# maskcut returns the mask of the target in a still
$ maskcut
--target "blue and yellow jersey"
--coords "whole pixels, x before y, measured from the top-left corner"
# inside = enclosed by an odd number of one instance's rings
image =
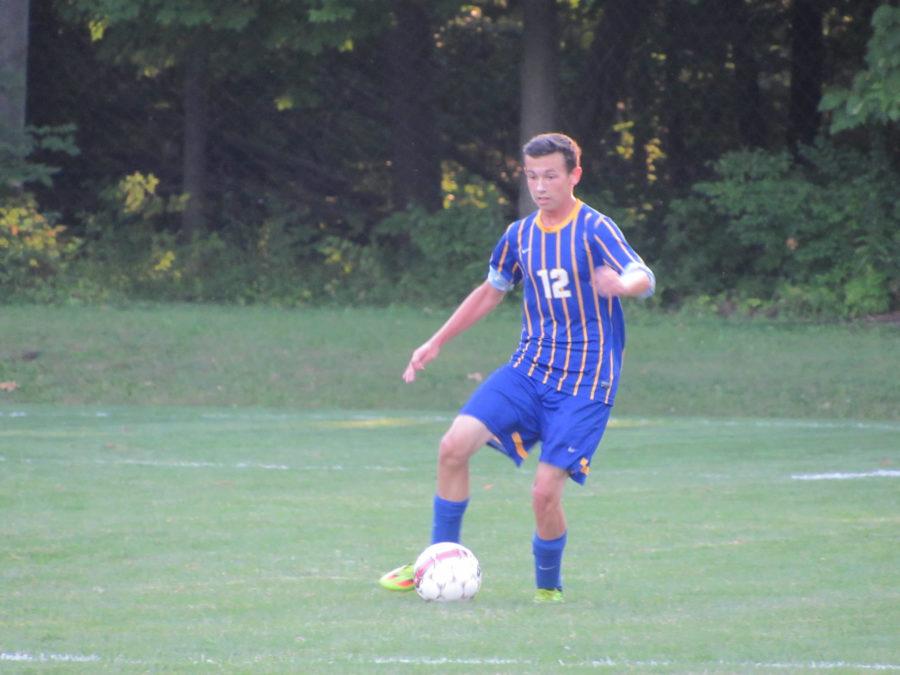
[[[541,222],[539,211],[511,224],[494,248],[490,263],[489,282],[504,292],[521,283],[524,289],[521,340],[511,359],[511,365],[529,376],[568,394],[587,397],[612,405],[617,388],[625,343],[624,317],[620,299],[599,297],[591,285],[592,270],[606,264],[621,274],[636,268],[644,270],[651,279],[651,295],[655,284],[653,273],[631,247],[616,224],[606,216],[579,201],[568,218],[558,226],[548,227]]]

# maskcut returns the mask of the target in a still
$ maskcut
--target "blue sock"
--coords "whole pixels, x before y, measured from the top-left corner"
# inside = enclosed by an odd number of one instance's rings
[[[446,500],[435,494],[433,505],[433,521],[431,543],[448,542],[459,543],[463,516],[469,501],[468,499],[458,502]]]
[[[533,551],[535,559],[535,576],[537,588],[556,589],[562,589],[561,570],[561,562],[564,548],[566,544],[567,533],[556,539],[548,540],[541,539],[535,532],[533,539]]]

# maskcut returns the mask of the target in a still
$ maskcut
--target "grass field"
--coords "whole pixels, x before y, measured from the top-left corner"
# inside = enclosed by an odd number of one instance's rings
[[[436,443],[474,379],[504,359],[517,332],[515,312],[500,313],[450,348],[413,388],[398,385],[408,352],[444,317],[405,309],[287,312],[257,308],[0,308],[0,381],[17,383],[0,396],[0,671],[442,673],[900,671],[900,446],[899,351],[896,327],[800,326],[635,315],[623,394],[586,486],[567,488],[570,539],[564,562],[567,602],[559,606],[532,605],[530,485],[533,459],[520,470],[488,448],[474,458],[472,501],[462,535],[485,569],[483,589],[473,602],[444,606],[381,590],[375,582],[384,570],[408,561],[427,544]]]
[[[587,487],[569,487],[570,543],[566,556],[566,605],[532,606],[529,489],[532,463],[518,470],[492,450],[479,453],[473,465],[473,497],[463,539],[479,555],[485,574],[483,589],[474,602],[443,607],[379,589],[374,582],[382,571],[408,559],[427,543],[435,442],[450,416],[418,412],[308,413],[246,409],[119,407],[61,408],[36,404],[0,416],[0,491],[3,601],[0,610],[0,669],[59,667],[70,672],[224,669],[248,671],[357,672],[746,671],[900,669],[900,574],[896,557],[900,520],[898,423],[616,418]]]
[[[412,388],[399,379],[411,352],[445,320],[448,310],[389,308],[279,310],[265,307],[161,306],[119,308],[97,307],[0,307],[0,382],[16,382],[16,391],[0,393],[0,406],[26,403],[243,406],[300,409],[386,409],[453,410],[463,403],[482,377],[507,360],[520,333],[519,307],[511,301],[443,350],[441,357]],[[739,321],[650,314],[633,301],[628,307],[629,329],[625,368],[616,410],[622,415],[651,415],[871,419],[900,419],[900,326],[791,324],[762,321]]]

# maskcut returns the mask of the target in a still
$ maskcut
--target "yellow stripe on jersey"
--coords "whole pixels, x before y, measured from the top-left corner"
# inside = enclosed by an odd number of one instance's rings
[[[529,228],[528,254],[523,254],[524,271],[527,275],[537,298],[538,289],[536,282],[531,272],[530,257],[532,254],[534,228]],[[528,311],[527,298],[527,293],[523,293],[523,305],[528,327],[528,332],[526,340],[526,346],[523,348],[519,358],[513,366],[516,368],[521,364],[527,351],[527,346],[534,337],[534,332],[531,317]],[[519,250],[522,251],[521,243],[522,231],[520,227],[519,238]],[[543,316],[539,317],[542,331]],[[540,315],[540,303],[538,300],[538,310]],[[522,220],[523,228],[527,219]],[[525,259],[525,255],[529,256],[528,260]]]
[[[614,389],[613,385],[615,378],[615,354],[613,350],[610,351],[610,378],[609,385],[606,396],[604,400],[604,404],[609,404],[610,398]],[[613,299],[611,296],[608,300],[608,308],[609,316],[613,316]]]
[[[629,259],[632,262],[643,264],[643,261],[633,255],[623,241],[619,231],[610,223],[609,219],[604,217],[601,221],[610,233],[621,249]]]
[[[520,223],[517,235],[517,246],[521,259],[522,265],[525,265],[524,255],[521,253],[522,249],[522,236],[524,229],[525,220],[523,218]],[[529,338],[532,335],[532,329],[531,320],[525,299],[523,298],[524,315],[526,319]],[[526,272],[527,266],[520,266],[518,261],[516,265],[520,267],[524,278]]]
[[[614,265],[618,270],[621,274],[624,270],[624,266],[614,257],[601,239],[595,235],[593,235],[595,240],[601,247],[605,253],[611,264],[610,263],[611,268]]]
[[[561,390],[562,384],[567,375],[571,355],[572,333],[571,318],[568,311],[568,302],[564,298],[562,303],[565,319],[565,327],[567,339],[566,342],[566,352],[563,367],[563,374],[557,385],[557,391]],[[557,240],[556,255],[557,261],[560,261],[562,253],[561,249],[562,235],[558,235]],[[577,268],[573,263],[574,278],[576,287],[580,285],[577,275]],[[575,227],[569,229],[570,239],[574,241],[574,235]]]
[[[553,298],[551,297],[547,299],[552,326],[551,343],[551,349],[546,372],[541,384],[546,384],[551,374],[555,356],[558,326],[556,321]],[[542,234],[542,266],[544,270],[549,269],[546,260],[546,235]],[[555,266],[559,266],[559,248],[558,244],[561,236],[558,232],[553,236],[557,243],[556,260]],[[561,299],[564,306],[565,300]]]
[[[588,340],[584,301],[580,283],[575,283],[576,292],[582,329],[582,334],[585,345],[582,349],[582,356],[579,368],[579,373],[573,391],[573,395],[577,395],[585,370],[587,355],[587,349],[586,345]],[[575,234],[573,230],[570,246],[570,250],[574,276],[576,280],[580,279],[575,246]],[[562,379],[558,385],[562,387]],[[587,248],[586,240],[585,244]]]
[[[529,278],[531,279],[535,294],[536,304],[538,310],[540,329],[536,352],[533,358],[531,366],[527,373],[530,378],[536,367],[542,351],[544,335],[544,318],[541,299],[542,295],[531,271],[531,266],[529,263]],[[534,227],[529,232],[529,247],[530,255],[534,255],[531,251],[533,243],[533,239]],[[545,235],[543,231],[539,231],[542,241],[542,250],[543,248],[543,242]],[[542,265],[546,262],[542,258]]]
[[[516,453],[523,459],[527,459],[528,454],[524,446],[523,440],[519,432],[512,432],[511,437],[515,446]]]
[[[496,266],[497,270],[502,270],[504,266],[505,259],[509,251],[509,244],[507,240],[504,246],[497,265]]]
[[[600,311],[599,298],[597,292],[592,292],[594,306],[598,329],[599,345],[598,361],[595,368],[595,374],[593,383],[590,394],[590,399],[594,400],[595,395],[598,384],[603,362],[605,344],[605,338],[603,330],[603,323]],[[592,274],[595,266],[591,252],[589,243],[585,240],[585,248],[588,258],[589,266]]]

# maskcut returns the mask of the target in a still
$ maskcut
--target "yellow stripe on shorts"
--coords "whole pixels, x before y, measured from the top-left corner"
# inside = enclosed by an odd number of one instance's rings
[[[515,445],[516,452],[521,458],[526,459],[528,455],[523,442],[522,438],[519,432],[512,432],[511,437]]]

